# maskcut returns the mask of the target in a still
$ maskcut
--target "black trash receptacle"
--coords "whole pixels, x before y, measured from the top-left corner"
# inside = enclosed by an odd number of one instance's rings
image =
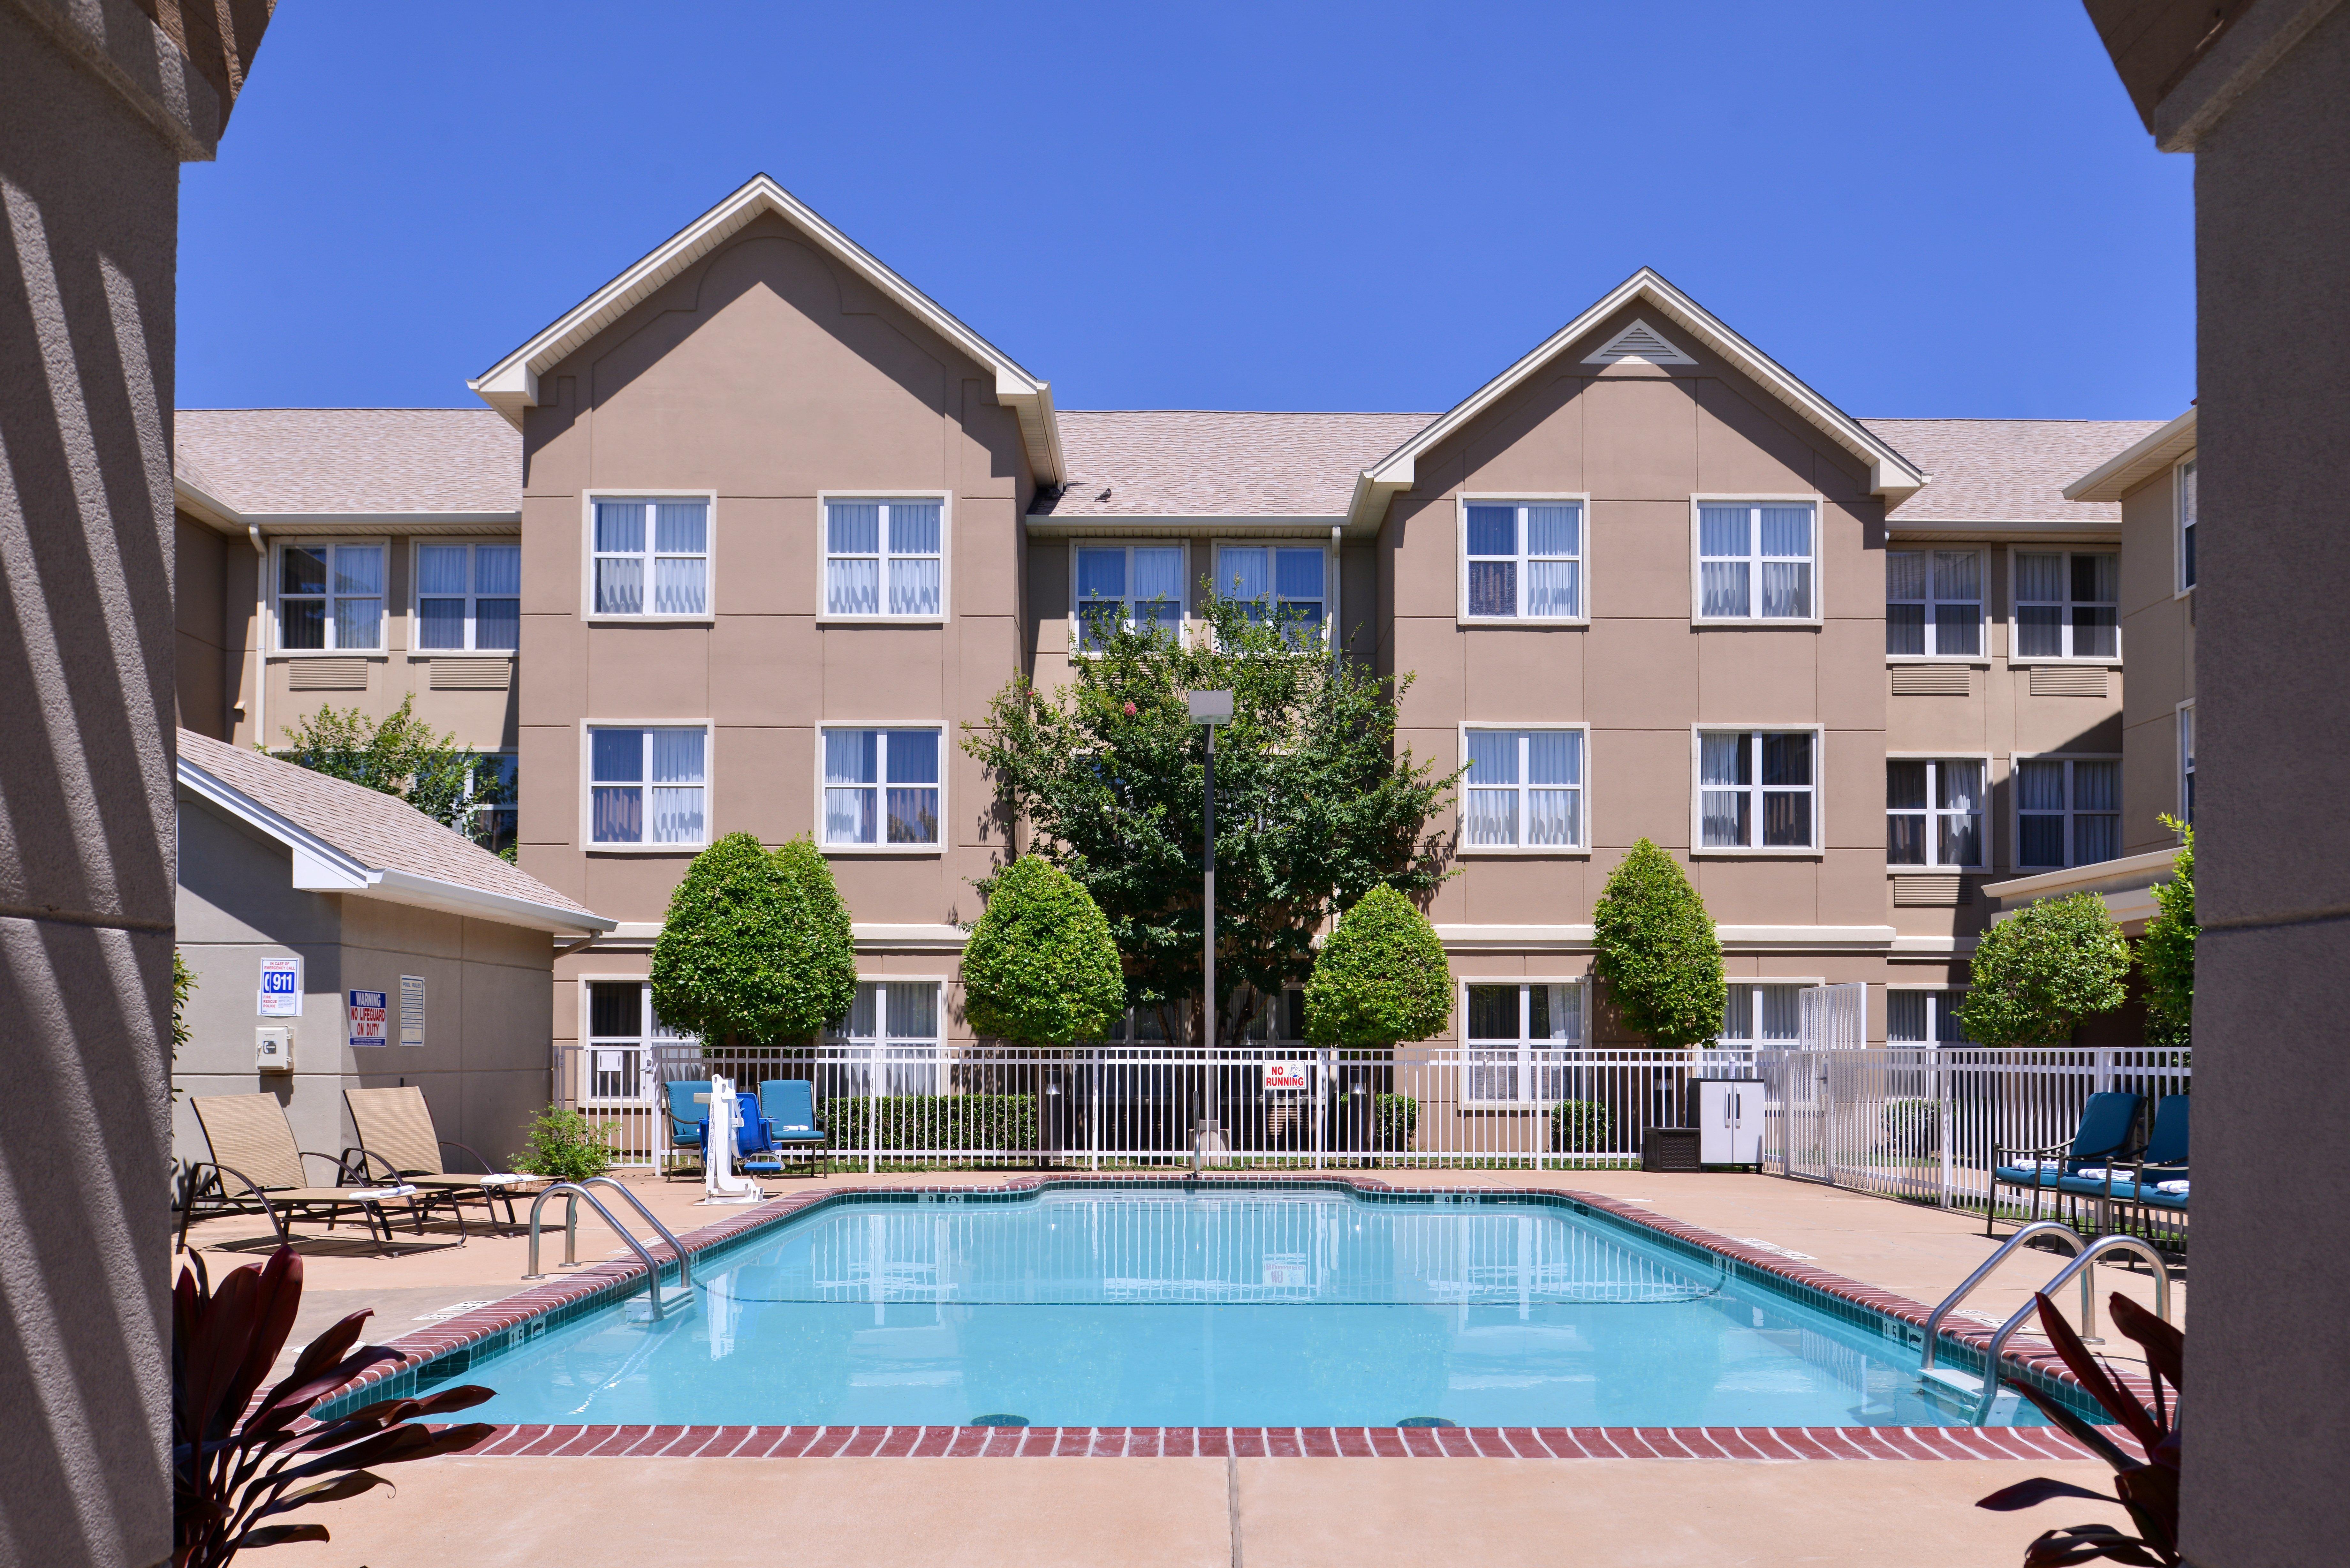
[[[1700,1169],[1700,1129],[1693,1127],[1652,1127],[1644,1130],[1641,1146],[1641,1170],[1648,1171],[1695,1172]]]

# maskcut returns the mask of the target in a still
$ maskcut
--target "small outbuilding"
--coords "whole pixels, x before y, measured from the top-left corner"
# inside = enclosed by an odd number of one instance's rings
[[[191,1036],[175,1058],[174,1153],[182,1167],[210,1157],[189,1102],[195,1096],[269,1093],[286,1106],[300,1148],[334,1155],[355,1143],[342,1090],[411,1084],[423,1089],[441,1137],[472,1146],[502,1169],[552,1096],[552,963],[558,946],[612,930],[615,924],[392,796],[181,729],[179,732],[177,945],[196,982],[184,1012]]]

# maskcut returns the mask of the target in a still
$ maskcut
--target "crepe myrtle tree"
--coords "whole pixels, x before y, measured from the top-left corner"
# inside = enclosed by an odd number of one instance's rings
[[[649,966],[654,1009],[668,1025],[695,1034],[708,1046],[763,1046],[810,1037],[847,1013],[855,997],[856,973],[849,915],[821,853],[804,836],[768,852],[752,834],[737,832],[723,837],[698,855],[674,891]]]
[[[1305,1032],[1308,1042],[1317,1045],[1382,1047],[1436,1036],[1451,1023],[1454,983],[1442,943],[1425,916],[1391,886],[1374,886],[1344,913],[1322,945],[1305,989]]]
[[[1970,963],[1970,988],[1956,1012],[1968,1040],[1993,1047],[2063,1045],[2086,1018],[2113,1011],[2124,1003],[2130,950],[2100,895],[2085,892],[2033,901],[1996,923],[1980,938]]]
[[[370,720],[357,707],[340,711],[328,704],[283,730],[288,745],[271,753],[278,759],[393,795],[452,830],[470,836],[479,808],[512,804],[486,755],[457,743],[452,733],[440,733],[412,713],[412,693],[380,721]]]
[[[1721,1034],[1726,995],[1724,967],[1718,932],[1700,896],[1673,857],[1643,836],[1611,875],[1595,908],[1595,974],[1605,983],[1627,1027],[1660,1048],[1684,1048],[1709,1043]]]
[[[1025,822],[1035,852],[1069,873],[1102,909],[1124,963],[1128,1004],[1158,1012],[1170,1039],[1201,1038],[1204,729],[1190,722],[1187,691],[1231,690],[1235,715],[1216,739],[1217,982],[1213,1038],[1237,1041],[1259,1002],[1311,973],[1315,939],[1334,915],[1384,883],[1408,897],[1425,895],[1443,878],[1442,845],[1428,827],[1460,774],[1438,774],[1396,742],[1397,706],[1411,678],[1388,680],[1330,652],[1316,624],[1263,618],[1261,606],[1221,598],[1209,590],[1199,612],[1213,633],[1188,639],[1101,621],[1097,649],[1075,660],[1071,683],[1047,693],[1017,676],[995,695],[983,720],[965,727],[964,749],[991,771],[1006,823]]]
[[[1106,1035],[1126,1008],[1126,986],[1108,921],[1081,883],[1040,856],[1025,855],[991,879],[984,911],[971,930],[961,964],[968,1018],[975,1032],[1027,1044],[1061,1046]]]

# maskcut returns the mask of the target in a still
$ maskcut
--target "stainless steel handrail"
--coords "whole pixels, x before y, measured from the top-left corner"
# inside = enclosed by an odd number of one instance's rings
[[[539,1267],[541,1210],[547,1199],[561,1192],[571,1205],[569,1233],[576,1243],[576,1202],[583,1198],[636,1253],[648,1270],[648,1287],[653,1318],[659,1322],[664,1315],[660,1289],[660,1268],[644,1244],[622,1225],[593,1193],[576,1183],[558,1182],[543,1190],[534,1200],[531,1211],[526,1280],[546,1278]],[[576,1246],[567,1246],[567,1262],[576,1262]]]
[[[1945,1317],[2006,1259],[2026,1242],[2041,1235],[2062,1236],[2076,1259],[2084,1251],[2079,1237],[2068,1224],[2054,1220],[2039,1220],[2021,1228],[1934,1309],[1925,1323],[1920,1376],[1932,1371],[1936,1363],[1939,1325]],[[2086,1315],[2091,1309],[2090,1282],[2083,1279],[2084,1332],[2092,1334],[2094,1319]]]
[[[2132,1251],[2143,1256],[2154,1266],[2156,1287],[2156,1315],[2166,1323],[2170,1322],[2169,1304],[2171,1281],[2170,1271],[2157,1251],[2137,1237],[2118,1234],[2101,1237],[2077,1254],[2043,1288],[2042,1294],[2053,1294],[2075,1274],[2082,1274],[2085,1297],[2089,1291],[2089,1271],[2100,1253],[2116,1251]],[[1982,1390],[1971,1424],[1984,1426],[1997,1390],[2001,1359],[2007,1340],[2035,1310],[2036,1303],[2028,1303],[2007,1320],[1994,1334],[1988,1349]]]
[[[680,1272],[679,1283],[687,1289],[691,1287],[690,1255],[678,1238],[644,1203],[636,1194],[608,1175],[588,1178],[577,1185],[583,1187],[603,1185],[619,1193],[671,1248],[678,1261]]]

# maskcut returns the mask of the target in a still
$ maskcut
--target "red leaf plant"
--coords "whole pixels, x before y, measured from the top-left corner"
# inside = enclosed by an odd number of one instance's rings
[[[353,1497],[387,1482],[366,1467],[409,1461],[470,1449],[494,1431],[487,1423],[434,1428],[411,1424],[416,1418],[465,1408],[493,1397],[493,1389],[475,1386],[450,1388],[422,1398],[393,1398],[369,1404],[330,1422],[301,1428],[304,1413],[374,1366],[400,1356],[386,1346],[355,1345],[369,1311],[355,1312],[319,1334],[301,1354],[294,1368],[247,1414],[246,1407],[291,1334],[301,1295],[303,1262],[292,1249],[281,1247],[265,1263],[238,1267],[213,1289],[197,1270],[183,1270],[173,1292],[173,1471],[175,1543],[172,1568],[216,1568],[246,1548],[330,1538],[324,1525],[266,1522],[296,1508]]]
[[[2183,1333],[2117,1292],[2109,1300],[2114,1325],[2145,1349],[2153,1398],[2150,1407],[2130,1393],[2090,1353],[2045,1293],[2035,1294],[2038,1314],[2047,1338],[2086,1391],[2143,1451],[2143,1461],[2132,1458],[2100,1428],[2029,1384],[2019,1384],[2019,1391],[2059,1427],[2109,1464],[2116,1473],[2115,1497],[2047,1478],[2029,1479],[1980,1500],[1976,1507],[2002,1511],[2025,1508],[2060,1496],[2120,1502],[2139,1532],[2135,1537],[2106,1524],[2083,1525],[2045,1532],[2031,1543],[2023,1568],[2060,1568],[2103,1559],[2149,1568],[2168,1568],[2181,1562],[2178,1548],[2180,1467],[2178,1394],[2182,1385]]]

